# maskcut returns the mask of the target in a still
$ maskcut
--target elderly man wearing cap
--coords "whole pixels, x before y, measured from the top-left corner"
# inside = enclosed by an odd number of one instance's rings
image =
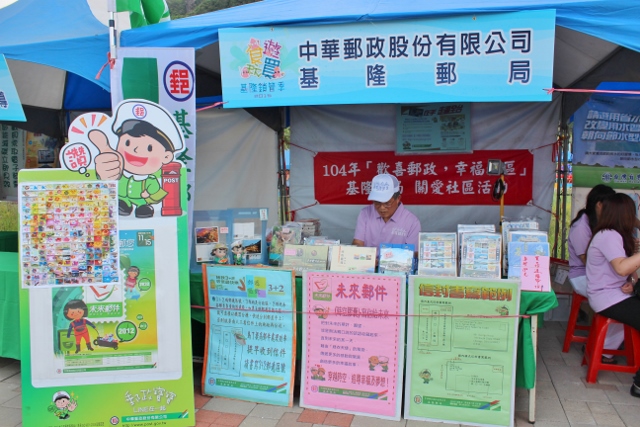
[[[358,246],[379,247],[381,243],[402,244],[413,244],[416,249],[418,245],[418,236],[421,226],[417,217],[402,205],[399,183],[395,176],[388,174],[379,174],[373,178],[371,185],[371,191],[368,198],[373,204],[362,209],[358,217],[353,243]]]
[[[89,139],[101,153],[95,158],[96,172],[101,180],[118,180],[119,214],[126,217],[134,211],[137,218],[149,218],[154,216],[153,204],[159,203],[167,194],[161,185],[156,175],[164,165],[173,161],[175,151],[181,150],[184,145],[182,133],[168,111],[156,104],[142,100],[129,100],[118,105],[112,128],[113,133],[119,138],[115,151],[109,144],[107,136],[100,130],[89,131]]]

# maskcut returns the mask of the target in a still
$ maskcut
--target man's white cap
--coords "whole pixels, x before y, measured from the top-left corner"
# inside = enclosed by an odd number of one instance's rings
[[[394,194],[400,191],[399,186],[399,182],[395,176],[388,174],[379,174],[372,179],[371,186],[371,190],[367,200],[385,203],[392,199]]]
[[[122,133],[126,133],[126,129],[121,129],[124,123],[128,121],[133,121],[129,124],[137,122],[146,122],[154,126],[158,131],[161,136],[165,137],[167,141],[172,147],[174,151],[180,151],[184,146],[183,135],[179,127],[169,112],[161,106],[146,100],[136,99],[131,99],[122,102],[118,105],[112,127],[113,132],[118,135]]]
[[[54,393],[52,401],[54,402],[58,399],[61,398],[65,398],[70,399],[70,397],[68,393],[64,391],[59,391],[55,393]]]

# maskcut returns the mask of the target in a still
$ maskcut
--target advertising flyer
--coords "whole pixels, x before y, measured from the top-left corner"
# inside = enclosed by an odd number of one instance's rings
[[[207,395],[232,398],[275,405],[292,406],[294,386],[296,353],[295,278],[291,271],[248,267],[238,267],[203,264],[203,279],[207,301],[210,308],[206,315],[207,338],[202,383],[203,393]]]
[[[470,279],[411,276],[409,281],[408,302],[407,357],[404,410],[405,418],[412,419],[486,426],[514,426],[515,376],[519,296],[518,281],[508,280]]]
[[[84,113],[74,120],[69,129],[69,141],[60,152],[61,169],[22,170],[19,175],[20,217],[20,306],[22,382],[24,425],[48,427],[102,425],[189,427],[195,425],[195,416],[191,349],[186,170],[178,158],[185,143],[175,119],[162,106],[142,100],[129,100],[117,105],[113,117],[102,113]]]
[[[304,275],[303,291],[304,330],[305,342],[303,347],[300,406],[304,407],[364,415],[399,421],[400,415],[404,358],[404,310],[405,304],[404,277],[367,274],[324,272],[308,272]]]

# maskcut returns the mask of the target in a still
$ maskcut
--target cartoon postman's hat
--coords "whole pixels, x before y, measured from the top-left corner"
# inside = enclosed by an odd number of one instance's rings
[[[160,105],[145,100],[133,99],[121,103],[117,108],[112,128],[113,132],[119,136],[126,133],[137,133],[139,136],[146,135],[155,139],[163,145],[167,150],[174,151],[180,151],[184,146],[183,135],[179,127],[169,112]]]

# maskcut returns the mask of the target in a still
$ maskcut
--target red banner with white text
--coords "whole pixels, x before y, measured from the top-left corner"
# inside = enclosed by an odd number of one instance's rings
[[[507,188],[504,198],[505,205],[527,205],[532,199],[533,165],[533,155],[527,150],[484,150],[466,154],[436,155],[397,155],[393,152],[319,152],[314,158],[314,181],[315,199],[322,204],[368,204],[367,198],[370,191],[371,181],[374,176],[380,173],[388,173],[397,176],[401,186],[403,203],[415,205],[496,205],[500,202],[492,198],[493,187],[499,176],[487,174],[488,159],[495,159],[503,161]]]

